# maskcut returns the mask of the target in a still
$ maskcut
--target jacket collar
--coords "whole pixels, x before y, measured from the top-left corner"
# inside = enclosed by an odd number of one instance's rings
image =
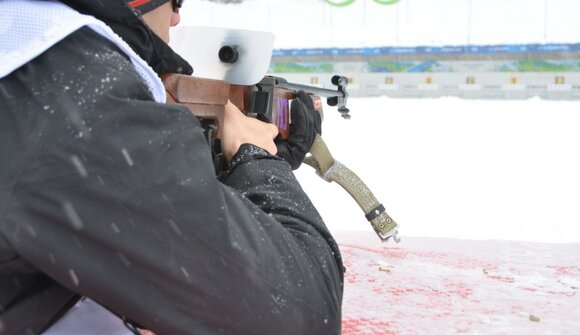
[[[160,76],[167,73],[180,73],[189,75],[193,73],[193,68],[180,56],[176,53],[144,23],[137,11],[128,6],[126,0],[59,0],[59,1],[84,14],[91,15],[107,24],[111,29],[130,45],[138,55],[146,61],[153,69]]]

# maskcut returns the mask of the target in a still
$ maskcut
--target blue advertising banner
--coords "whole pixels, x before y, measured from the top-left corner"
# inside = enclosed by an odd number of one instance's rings
[[[500,54],[544,53],[565,52],[573,52],[580,51],[580,42],[573,44],[536,44],[514,45],[490,45],[450,46],[434,47],[428,46],[406,47],[386,47],[364,48],[325,48],[303,49],[277,49],[273,51],[273,57],[289,57],[312,56],[366,56],[389,55],[414,55],[435,54],[440,55],[447,54],[451,55],[456,54],[479,54],[483,55]]]

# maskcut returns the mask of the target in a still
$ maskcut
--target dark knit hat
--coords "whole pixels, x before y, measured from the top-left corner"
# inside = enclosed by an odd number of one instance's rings
[[[153,10],[167,2],[172,1],[170,0],[127,0],[129,6],[136,9],[142,14],[144,14]]]

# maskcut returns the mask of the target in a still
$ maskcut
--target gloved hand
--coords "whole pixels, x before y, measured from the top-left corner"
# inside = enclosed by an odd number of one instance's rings
[[[278,150],[277,155],[287,161],[294,170],[298,168],[311,147],[316,137],[316,134],[321,134],[321,117],[318,111],[315,110],[312,100],[306,92],[301,90],[296,93],[296,97],[291,104],[291,115],[290,134],[288,140],[282,140],[278,137],[275,142]]]

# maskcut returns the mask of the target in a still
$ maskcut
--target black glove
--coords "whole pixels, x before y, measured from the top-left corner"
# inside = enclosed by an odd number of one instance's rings
[[[315,109],[312,100],[306,92],[302,90],[296,92],[296,97],[291,104],[291,115],[290,134],[287,140],[276,139],[277,151],[277,155],[289,163],[293,170],[298,168],[311,147],[316,137],[316,134],[321,134],[321,115]]]

